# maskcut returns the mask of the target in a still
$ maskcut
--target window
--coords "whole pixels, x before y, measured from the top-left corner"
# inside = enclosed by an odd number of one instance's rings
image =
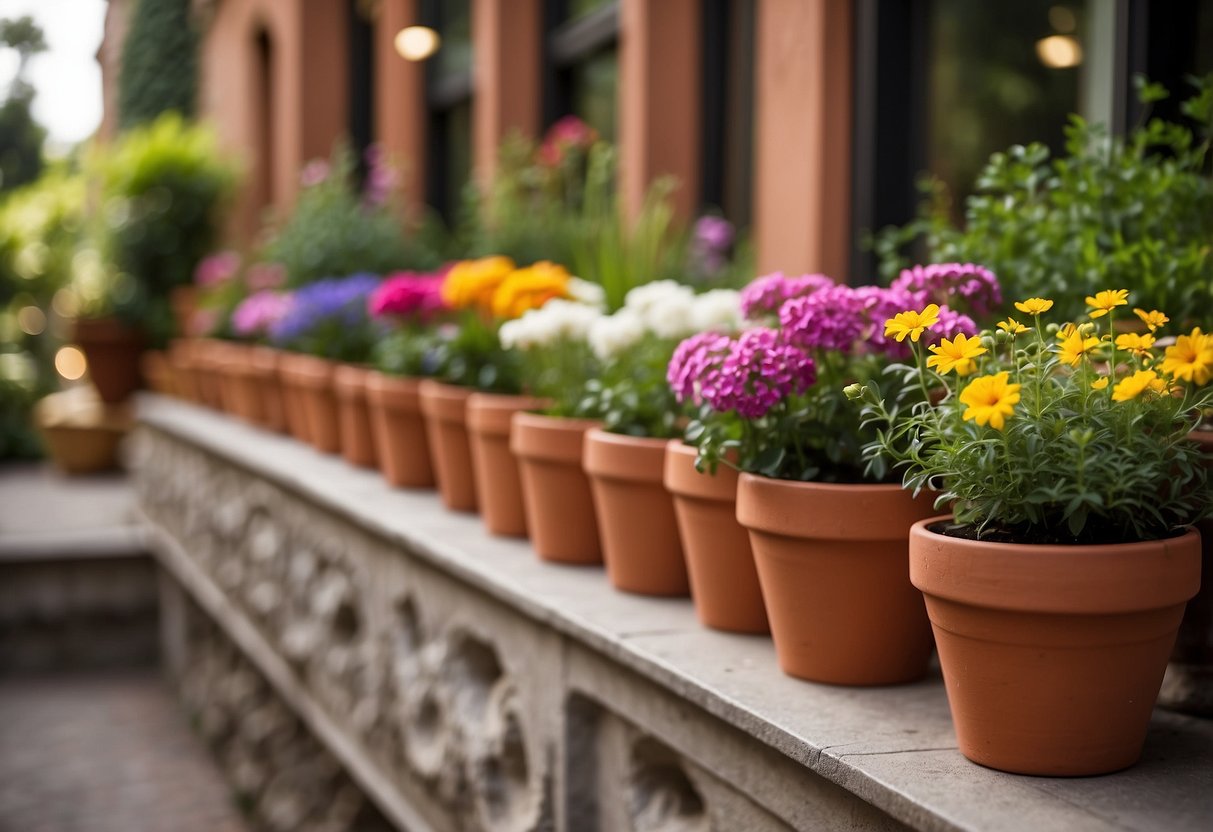
[[[348,0],[348,44],[349,88],[348,135],[352,151],[355,155],[359,182],[364,178],[366,171],[365,149],[374,141],[374,80],[373,23],[366,13],[364,0]]]
[[[437,54],[426,65],[426,95],[428,118],[426,185],[428,203],[449,223],[458,215],[464,191],[471,175],[471,139],[472,57],[470,0],[422,0],[421,20],[439,33],[441,41]]]
[[[716,207],[738,228],[749,226],[751,214],[753,168],[754,37],[756,0],[705,0],[703,14],[703,140],[702,199],[704,207]]]
[[[614,142],[617,132],[618,59],[617,55],[619,3],[614,0],[548,0],[546,8],[547,36],[545,42],[546,61],[544,101],[545,123],[549,124],[566,115],[576,115],[596,130],[602,138]]]

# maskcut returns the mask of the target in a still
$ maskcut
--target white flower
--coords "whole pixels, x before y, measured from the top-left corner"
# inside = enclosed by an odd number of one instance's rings
[[[499,340],[505,349],[527,350],[536,347],[545,347],[562,340],[575,341],[585,340],[592,325],[603,316],[598,310],[585,304],[559,299],[553,299],[540,308],[527,311],[522,317],[503,323],[499,330]]]
[[[647,318],[651,310],[668,302],[673,298],[692,297],[694,292],[688,287],[673,280],[660,280],[638,286],[630,290],[625,297],[624,307],[630,309]]]
[[[606,301],[605,289],[599,284],[573,277],[569,281],[567,289],[572,300],[599,309],[604,309]]]
[[[714,289],[696,297],[691,312],[691,322],[695,332],[711,331],[725,333],[732,333],[740,330],[744,323],[740,302],[740,292],[729,289]]]
[[[695,333],[694,312],[696,301],[694,294],[689,290],[684,293],[672,293],[647,308],[642,316],[648,329],[659,337],[669,339],[680,339]]]
[[[624,308],[609,316],[601,317],[590,326],[587,339],[595,355],[601,360],[609,360],[636,344],[644,337],[646,329],[644,321],[634,310]]]

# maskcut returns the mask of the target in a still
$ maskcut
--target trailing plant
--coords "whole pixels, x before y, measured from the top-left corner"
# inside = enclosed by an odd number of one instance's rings
[[[137,0],[133,5],[130,25],[123,43],[118,87],[120,124],[126,129],[155,120],[164,112],[173,111],[184,117],[194,115],[197,85],[198,35],[190,18],[191,0]]]

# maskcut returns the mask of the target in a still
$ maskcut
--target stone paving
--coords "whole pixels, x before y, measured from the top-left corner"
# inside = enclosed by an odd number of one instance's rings
[[[183,712],[157,674],[148,670],[0,679],[0,832],[246,832],[248,827],[233,804],[229,792],[199,739],[190,733]]]

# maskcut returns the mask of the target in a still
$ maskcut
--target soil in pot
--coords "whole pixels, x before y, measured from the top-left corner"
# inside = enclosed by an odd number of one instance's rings
[[[441,383],[427,379],[420,384],[419,392],[434,469],[441,497],[447,508],[457,511],[476,512],[478,505],[466,419],[467,401],[474,391],[472,389]]]
[[[379,454],[380,469],[389,484],[396,487],[415,488],[432,488],[435,481],[419,394],[420,379],[395,377],[373,371],[367,381],[367,395],[371,424]]]
[[[308,439],[313,447],[322,452],[334,454],[340,451],[340,434],[337,401],[333,383],[334,363],[328,360],[312,356],[295,355],[287,365],[287,374],[293,379],[306,419]]]
[[[141,385],[140,355],[144,348],[144,338],[142,332],[113,318],[77,319],[74,325],[73,340],[84,353],[90,377],[102,401],[106,403],[120,403],[129,398]]]
[[[474,393],[467,401],[467,424],[473,468],[481,515],[489,532],[496,535],[526,537],[527,527],[518,463],[510,448],[510,432],[514,413],[540,408],[545,402],[529,396],[514,396]]]
[[[616,589],[639,594],[661,596],[686,596],[691,590],[679,536],[672,497],[663,484],[666,439],[642,438],[618,435],[596,428],[586,433],[583,462],[592,486],[604,559],[610,581]]]
[[[1195,594],[1200,582],[1200,541],[1197,532],[1151,542],[1087,546],[1027,545],[971,540],[936,533],[945,518],[916,522],[910,536],[910,575],[926,598],[961,753],[977,763],[1009,772],[1053,776],[1082,776],[1108,773],[1130,766],[1140,757],[1153,707],[1187,599]]]
[[[931,496],[914,497],[897,485],[810,483],[788,481],[743,474],[738,485],[737,518],[749,533],[779,663],[785,673],[811,681],[841,685],[864,686],[899,684],[921,679],[927,672],[932,646],[931,633],[922,598],[910,582],[907,556],[909,527],[917,520],[933,513]]]
[[[378,463],[377,451],[371,427],[366,388],[367,380],[371,371],[365,368],[351,365],[339,365],[334,369],[333,384],[337,395],[341,453],[348,462],[359,467],[376,467]]]
[[[584,440],[587,431],[599,425],[595,421],[554,417],[518,411],[512,417],[510,447],[517,460],[529,535],[536,554],[545,561],[576,565],[597,565],[602,563],[601,547],[590,484],[582,465]]]
[[[699,472],[695,467],[696,449],[678,440],[671,440],[667,446],[664,470],[664,484],[673,496],[676,516],[696,611],[702,623],[711,628],[744,633],[769,633],[769,626],[748,533],[736,519],[737,470],[720,464],[715,473]]]

